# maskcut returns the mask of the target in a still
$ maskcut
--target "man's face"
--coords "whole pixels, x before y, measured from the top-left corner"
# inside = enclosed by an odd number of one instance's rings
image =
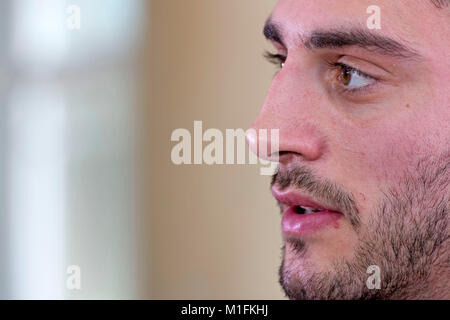
[[[252,128],[257,129],[279,129],[279,171],[273,178],[273,192],[283,212],[282,225],[284,244],[284,257],[280,272],[280,281],[289,298],[450,298],[450,249],[449,245],[450,175],[450,21],[449,8],[437,9],[430,1],[298,0],[279,0],[265,27],[265,35],[274,45],[276,53],[272,58],[283,64],[274,78],[265,102]],[[374,265],[380,267],[381,289],[369,289],[366,284],[368,267]],[[368,29],[367,19],[372,15],[366,11],[371,4],[381,8],[381,29]],[[250,147],[257,150],[257,140],[249,139]]]

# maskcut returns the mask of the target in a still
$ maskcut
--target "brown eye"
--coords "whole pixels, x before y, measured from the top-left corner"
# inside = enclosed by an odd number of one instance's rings
[[[341,65],[341,69],[338,76],[338,80],[341,81],[342,84],[346,86],[350,84],[352,77],[352,75],[351,70],[342,66]]]
[[[334,65],[336,69],[334,70],[337,74],[336,78],[335,78],[339,85],[347,89],[357,89],[361,88],[366,87],[374,83],[377,80],[363,73],[358,70],[343,64],[338,63]]]

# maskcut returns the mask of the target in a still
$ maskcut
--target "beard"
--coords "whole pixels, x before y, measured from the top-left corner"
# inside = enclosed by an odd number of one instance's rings
[[[299,239],[287,239],[283,247],[283,260],[279,270],[279,281],[288,298],[297,300],[336,299],[447,299],[450,292],[450,248],[449,223],[450,201],[450,153],[440,157],[418,161],[415,171],[406,171],[397,186],[382,191],[383,197],[378,206],[372,210],[369,220],[363,225],[359,219],[359,213],[353,196],[337,185],[317,180],[312,173],[302,166],[285,172],[279,172],[273,176],[272,185],[276,183],[283,188],[291,186],[308,191],[319,198],[335,203],[340,208],[351,209],[348,211],[342,210],[358,236],[358,241],[352,258],[335,261],[328,272],[314,271],[314,268],[308,268],[309,273],[298,269],[296,261],[303,259],[308,250],[308,243]],[[372,265],[379,266],[381,280],[379,289],[369,289],[366,282],[370,275],[367,268]],[[292,257],[286,262],[287,250]]]

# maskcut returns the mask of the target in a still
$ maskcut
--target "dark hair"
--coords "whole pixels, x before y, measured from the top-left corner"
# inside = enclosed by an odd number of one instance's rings
[[[441,9],[442,8],[446,7],[450,5],[450,0],[431,0],[431,1],[436,7]]]

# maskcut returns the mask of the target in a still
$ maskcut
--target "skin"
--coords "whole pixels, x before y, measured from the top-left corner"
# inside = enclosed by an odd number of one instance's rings
[[[416,236],[414,226],[426,227],[436,217],[439,202],[442,223],[448,223],[449,193],[450,91],[448,87],[450,80],[450,17],[448,8],[437,9],[427,1],[378,1],[350,0],[345,1],[323,0],[279,0],[269,19],[281,28],[283,43],[272,40],[276,53],[288,58],[274,78],[261,111],[252,125],[253,129],[279,129],[279,172],[285,174],[298,167],[311,171],[317,180],[332,183],[351,196],[357,206],[360,226],[355,228],[347,217],[340,219],[338,228],[327,228],[302,239],[304,249],[297,250],[294,242],[285,239],[283,264],[280,270],[281,283],[289,298],[334,298],[338,299],[375,298],[429,298],[450,299],[448,226],[429,233],[441,233],[441,240],[435,251],[439,251],[439,258],[433,258],[436,252],[421,252],[422,256],[431,256],[420,266],[427,269],[426,275],[414,283],[417,273],[408,273],[406,261],[402,270],[402,253],[386,258],[394,245],[387,241],[389,225],[398,225],[389,232],[398,238],[409,229],[410,240]],[[343,27],[359,28],[394,39],[417,53],[415,57],[388,56],[374,50],[357,46],[346,46],[338,48],[308,49],[301,42],[314,30],[330,30]],[[338,71],[325,62],[342,62],[376,79],[366,89],[354,92],[344,91]],[[366,269],[372,262],[381,265],[381,272],[390,275],[382,278],[392,283],[382,283],[382,289],[376,293],[365,292]],[[369,5],[378,5],[381,9],[381,30],[368,30],[366,24],[369,15],[365,12]],[[345,290],[334,293],[324,287],[340,284]],[[366,251],[365,259],[361,258],[362,247],[367,248],[371,243],[376,249]],[[430,180],[424,190],[418,190],[426,175]],[[256,151],[257,140],[249,136],[250,147]],[[299,190],[313,199],[321,196]],[[395,285],[400,277],[407,278],[402,285]]]

